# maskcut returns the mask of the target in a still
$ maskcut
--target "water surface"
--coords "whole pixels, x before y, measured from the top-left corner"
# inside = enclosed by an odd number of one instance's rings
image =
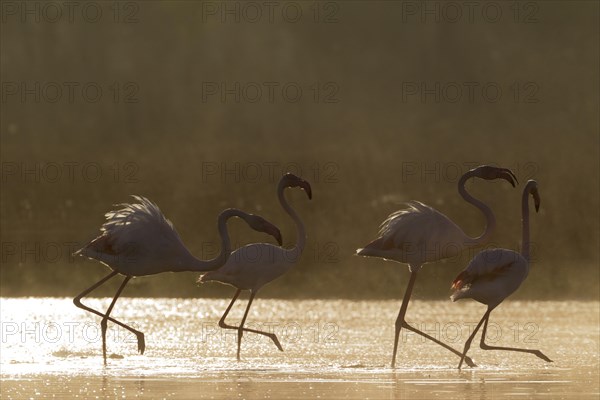
[[[219,329],[218,320],[228,303],[226,299],[161,299],[121,298],[112,315],[146,333],[146,353],[137,354],[136,338],[124,330],[109,323],[108,343],[108,366],[103,366],[98,318],[74,307],[70,298],[1,298],[2,346],[0,357],[2,398],[247,398],[299,399],[312,398],[424,398],[465,399],[526,398],[599,398],[599,302],[505,302],[491,316],[487,342],[494,345],[540,349],[555,362],[547,363],[529,354],[481,350],[476,337],[470,352],[478,367],[457,371],[458,357],[436,345],[410,333],[402,334],[396,369],[389,368],[393,339],[393,324],[400,301],[370,301],[326,300],[292,301],[257,298],[249,314],[247,326],[277,333],[285,351],[280,353],[267,338],[248,333],[243,336],[242,361],[235,360],[236,332]],[[476,302],[412,301],[406,318],[415,326],[461,350],[466,339],[486,308]],[[244,300],[235,306],[228,321],[235,324],[241,319],[245,305]],[[87,299],[90,306],[103,310],[109,306],[110,299]]]

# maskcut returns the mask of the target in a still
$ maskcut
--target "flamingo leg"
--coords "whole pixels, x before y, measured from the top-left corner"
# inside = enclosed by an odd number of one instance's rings
[[[101,326],[103,345],[103,352],[104,364],[107,365],[106,358],[106,340],[107,324],[109,316],[116,302],[122,291],[128,282],[132,277],[130,276],[126,276],[116,293],[103,318],[101,322]]]
[[[554,362],[550,359],[539,350],[527,349],[516,348],[508,347],[490,346],[485,343],[485,339],[489,317],[489,313],[487,317],[483,326],[482,334],[480,344],[481,349],[486,350],[500,350],[521,352],[533,354],[542,359],[548,362]]]
[[[403,322],[402,327],[406,329],[422,336],[445,348],[460,357],[462,357],[462,353],[461,353],[450,346],[419,330],[411,326],[407,322]],[[476,365],[469,356],[465,356],[464,360],[469,367],[476,367]]]
[[[234,295],[231,301],[220,320],[219,321],[219,326],[224,329],[237,329],[237,327],[232,326],[225,323],[225,320],[232,307],[236,300],[239,296],[241,292],[241,289],[238,289]]]
[[[459,363],[458,368],[460,370],[463,362],[470,347],[472,341],[474,337],[484,321],[488,319],[492,310],[493,309],[489,308],[488,309],[474,330],[465,343],[465,344],[461,359]]]
[[[400,330],[404,328],[415,333],[420,335],[449,350],[458,356],[462,356],[463,354],[448,345],[417,329],[411,326],[405,321],[405,317],[408,305],[416,279],[418,268],[415,268],[415,272],[411,272],[411,275],[398,316],[395,325],[396,329],[394,347],[391,366],[394,368],[399,340]],[[465,361],[471,368],[476,366],[469,357],[465,357]]]
[[[404,296],[398,316],[395,323],[395,336],[393,352],[391,366],[393,368],[395,367],[395,363],[398,345],[400,332],[403,326],[405,320],[405,316],[408,305],[412,292],[413,288],[417,275],[418,268],[415,269],[411,274],[409,282],[406,290]]]
[[[240,358],[241,342],[243,334],[244,331],[243,326],[244,325],[250,308],[252,303],[255,296],[255,292],[251,291],[248,303],[243,317],[239,327],[238,330],[238,336],[237,355],[237,359],[239,362]]]
[[[239,330],[240,328],[244,331],[258,334],[263,335],[270,338],[274,343],[280,351],[284,351],[277,337],[274,333],[270,333],[253,329],[233,326],[226,323],[225,320],[233,305],[241,293],[241,289],[238,289],[235,294],[225,312],[219,322],[219,326],[224,329],[228,329]],[[251,298],[255,297],[251,294]],[[238,354],[238,360],[239,358],[239,352]]]
[[[79,308],[97,315],[103,318],[107,316],[107,320],[112,322],[126,329],[136,335],[137,340],[138,344],[138,351],[143,355],[145,348],[145,339],[143,333],[119,321],[85,305],[81,303],[81,299],[100,286],[113,277],[119,273],[113,270],[112,272],[95,284],[85,290],[76,297],[73,300],[74,305]]]

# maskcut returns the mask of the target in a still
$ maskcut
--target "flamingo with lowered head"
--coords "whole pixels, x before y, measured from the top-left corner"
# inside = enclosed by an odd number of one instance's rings
[[[536,212],[539,210],[540,200],[537,181],[529,180],[522,194],[522,238],[521,253],[506,249],[487,249],[480,252],[472,259],[468,265],[453,281],[452,288],[456,291],[451,295],[452,302],[464,298],[471,298],[489,307],[478,324],[466,342],[458,368],[460,369],[475,335],[483,323],[483,329],[481,337],[480,346],[483,350],[503,350],[530,353],[548,362],[553,362],[539,350],[524,349],[507,347],[491,346],[485,343],[486,332],[490,314],[503,300],[516,291],[528,275],[530,259],[529,208],[529,195],[533,196]]]
[[[467,235],[452,221],[442,213],[418,201],[412,201],[408,203],[409,208],[397,211],[390,215],[381,225],[378,238],[368,244],[363,248],[357,250],[357,255],[382,258],[408,264],[411,275],[395,325],[395,338],[391,365],[394,369],[401,328],[405,328],[426,338],[449,350],[458,356],[463,356],[460,352],[440,341],[408,324],[405,320],[405,316],[417,274],[424,263],[433,262],[458,255],[462,250],[486,243],[495,229],[496,221],[491,209],[481,201],[471,196],[465,189],[465,184],[470,178],[475,177],[487,180],[503,179],[508,181],[514,187],[517,180],[514,174],[508,169],[491,166],[483,165],[466,172],[460,179],[458,183],[458,190],[463,199],[478,208],[484,215],[486,219],[486,229],[480,236],[472,238]],[[469,357],[464,357],[469,366],[476,366]]]
[[[282,275],[294,266],[299,260],[306,242],[306,234],[304,225],[298,215],[290,206],[284,196],[284,189],[298,187],[305,191],[310,200],[312,196],[311,186],[308,182],[288,172],[281,179],[277,188],[277,193],[280,204],[295,222],[297,231],[297,243],[289,249],[264,243],[249,244],[234,251],[231,256],[221,268],[207,273],[199,278],[198,282],[203,283],[213,281],[234,286],[237,290],[219,322],[219,326],[224,329],[237,330],[237,360],[240,360],[241,341],[244,332],[250,332],[266,336],[272,340],[279,350],[284,351],[275,334],[243,327],[254,298],[260,288]],[[250,295],[248,303],[239,327],[229,325],[224,321],[242,290],[250,290]]]
[[[138,349],[142,355],[146,347],[143,333],[109,316],[121,292],[132,277],[152,275],[164,272],[209,271],[218,268],[226,262],[231,252],[231,246],[226,224],[227,220],[233,217],[240,217],[254,230],[272,235],[281,244],[281,235],[278,228],[260,216],[249,214],[237,209],[230,208],[221,212],[218,218],[218,228],[221,239],[221,252],[217,257],[206,261],[195,258],[186,248],[173,225],[162,213],[156,204],[141,196],[133,196],[138,203],[122,204],[123,208],[105,213],[106,220],[101,228],[102,234],[74,253],[102,262],[112,270],[109,274],[74,298],[73,302],[78,307],[102,317],[101,326],[104,363],[106,366],[106,341],[107,321],[111,321],[137,335]],[[90,308],[81,303],[82,298],[118,274],[125,275],[124,279],[105,313]]]

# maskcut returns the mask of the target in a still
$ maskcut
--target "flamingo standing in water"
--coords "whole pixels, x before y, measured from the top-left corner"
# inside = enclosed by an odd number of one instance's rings
[[[483,323],[483,329],[481,337],[480,346],[483,350],[503,350],[530,353],[548,362],[553,362],[539,350],[524,349],[507,347],[490,346],[485,343],[486,332],[490,314],[503,300],[516,291],[528,275],[530,259],[529,208],[529,195],[533,196],[536,213],[539,209],[540,201],[537,182],[529,179],[522,195],[522,243],[521,254],[507,249],[487,249],[478,253],[470,262],[466,268],[453,281],[452,288],[456,291],[451,295],[452,302],[464,298],[471,298],[488,306],[487,310],[471,335],[466,341],[458,369],[460,369],[475,335]]]
[[[207,273],[199,278],[198,282],[203,283],[213,281],[231,285],[237,289],[230,303],[219,322],[219,326],[224,329],[237,330],[237,358],[239,362],[242,337],[244,332],[251,332],[269,337],[280,351],[284,350],[275,334],[248,328],[244,328],[245,321],[254,298],[260,288],[282,275],[290,269],[298,262],[304,248],[306,240],[305,227],[297,214],[289,205],[284,196],[284,189],[298,187],[305,191],[310,200],[312,196],[311,187],[308,182],[288,172],[281,179],[278,185],[277,194],[281,205],[294,221],[297,229],[297,241],[294,247],[288,249],[264,243],[257,243],[248,245],[235,250],[225,264],[221,268]],[[232,307],[242,290],[250,290],[250,296],[246,309],[239,327],[226,324],[225,320]]]
[[[381,225],[378,238],[357,251],[357,255],[382,258],[408,264],[411,275],[395,325],[395,339],[391,365],[394,369],[400,332],[403,327],[436,343],[449,350],[458,356],[463,356],[460,352],[427,334],[409,325],[405,320],[405,315],[418,272],[424,263],[433,262],[458,255],[462,250],[484,244],[488,241],[496,226],[496,220],[490,208],[482,202],[471,196],[464,187],[468,179],[475,177],[487,180],[504,179],[511,183],[514,188],[517,180],[513,173],[508,169],[484,165],[473,169],[465,173],[458,182],[458,191],[465,200],[479,209],[484,215],[486,219],[486,227],[484,233],[474,238],[469,237],[458,226],[442,213],[418,201],[408,202],[409,208],[397,211],[390,215]],[[464,357],[469,366],[476,366],[469,357]]]
[[[218,228],[221,239],[221,253],[213,259],[205,261],[195,258],[186,248],[171,222],[164,216],[156,204],[141,196],[133,196],[139,203],[121,204],[124,208],[106,213],[106,220],[101,228],[102,234],[74,253],[99,261],[109,267],[113,271],[74,298],[73,302],[78,307],[102,317],[101,326],[104,363],[106,366],[106,341],[107,321],[111,321],[137,335],[138,349],[142,355],[146,347],[143,333],[109,316],[121,292],[132,277],[152,275],[164,272],[207,271],[218,268],[226,262],[231,252],[231,246],[226,224],[227,220],[233,217],[240,217],[254,230],[272,235],[281,244],[281,235],[278,228],[261,217],[232,208],[222,211],[218,218]],[[82,298],[118,274],[125,276],[106,312],[102,313],[81,303]]]

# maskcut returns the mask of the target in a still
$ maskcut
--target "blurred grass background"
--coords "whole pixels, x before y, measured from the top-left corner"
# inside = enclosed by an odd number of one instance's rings
[[[74,21],[41,22],[4,12],[1,33],[2,114],[0,123],[2,168],[1,215],[2,257],[1,296],[75,295],[108,272],[102,264],[68,257],[69,246],[92,240],[112,204],[128,201],[128,194],[143,194],[156,202],[178,230],[193,254],[206,259],[217,251],[216,216],[222,208],[234,206],[263,215],[281,228],[286,244],[295,241],[293,225],[276,202],[275,187],[286,166],[294,166],[314,186],[312,202],[296,190],[286,194],[306,223],[309,239],[303,259],[296,268],[264,290],[262,296],[297,297],[398,298],[403,292],[409,273],[404,265],[353,256],[354,250],[375,238],[379,223],[403,201],[418,199],[441,210],[473,236],[483,231],[483,217],[457,194],[455,172],[464,173],[475,164],[492,163],[514,169],[522,185],[513,190],[506,182],[470,181],[467,190],[493,207],[499,223],[492,245],[518,249],[520,238],[520,191],[528,178],[539,180],[542,202],[540,213],[532,217],[532,239],[535,243],[535,261],[528,279],[515,298],[598,298],[599,292],[599,7],[597,2],[536,2],[535,22],[516,22],[507,2],[501,2],[504,17],[492,24],[476,14],[474,23],[422,20],[405,13],[402,2],[296,2],[303,10],[303,19],[293,24],[274,14],[274,22],[222,21],[220,16],[207,15],[203,5],[222,7],[224,2],[119,2],[136,6],[133,23],[115,22],[108,2],[99,2],[104,16],[94,24],[76,16]],[[124,294],[134,296],[222,296],[232,291],[220,285],[195,286],[195,273],[180,273],[134,279]],[[504,91],[497,102],[486,101],[476,89],[474,101],[407,96],[403,88],[421,82],[427,85],[474,82],[480,87],[492,82]],[[272,102],[264,96],[256,102],[206,94],[206,85],[217,83],[233,87],[237,82],[247,89],[249,82],[295,83],[304,89],[299,102],[287,101],[276,88]],[[425,266],[414,292],[420,298],[446,298],[450,282],[474,254],[466,252],[460,259]],[[48,82],[92,83],[104,89],[100,101],[88,102],[77,88],[72,102],[64,94],[56,103],[30,94],[11,94],[15,87],[35,87],[36,82],[49,89]],[[234,244],[266,240],[236,221],[230,224]],[[329,23],[314,18],[314,9],[335,13]],[[112,296],[116,282],[95,293]],[[257,164],[262,177],[248,180]],[[48,176],[57,170],[63,175],[57,179]]]

